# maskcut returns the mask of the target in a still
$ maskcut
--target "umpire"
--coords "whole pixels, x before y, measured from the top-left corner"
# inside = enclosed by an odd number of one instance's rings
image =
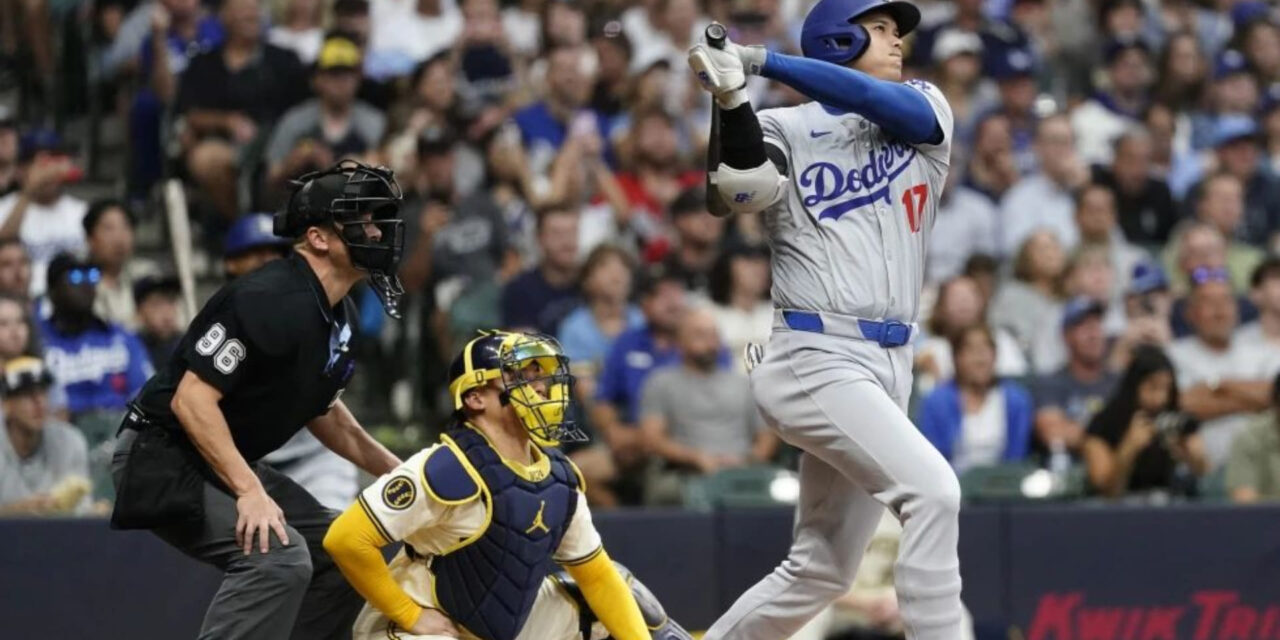
[[[322,540],[336,513],[325,508],[296,483],[257,461],[289,440],[304,425],[330,449],[376,477],[391,470],[401,462],[369,436],[339,399],[354,370],[351,340],[358,319],[348,291],[366,278],[394,318],[402,289],[395,275],[403,238],[399,209],[401,193],[390,171],[346,160],[329,169],[301,177],[285,209],[274,217],[274,233],[294,239],[291,255],[234,280],[215,294],[196,317],[168,363],[139,392],[121,428],[112,468],[118,495],[111,526],[122,529],[149,529],[176,549],[224,571],[224,579],[206,613],[199,637],[224,639],[347,638],[362,602],[323,550]]]

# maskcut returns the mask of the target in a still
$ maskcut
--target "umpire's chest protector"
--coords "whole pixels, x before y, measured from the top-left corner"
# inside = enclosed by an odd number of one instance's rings
[[[505,464],[483,436],[472,429],[466,428],[448,432],[482,481],[481,494],[488,512],[488,523],[481,535],[460,547],[433,559],[435,600],[453,621],[484,640],[512,640],[519,634],[531,610],[542,582],[554,569],[552,555],[558,548],[576,509],[579,479],[564,455],[556,449],[544,449],[549,461],[547,474],[542,478],[524,477]]]

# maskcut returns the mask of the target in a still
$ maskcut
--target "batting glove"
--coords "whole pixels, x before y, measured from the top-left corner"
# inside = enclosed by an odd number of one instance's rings
[[[689,50],[688,62],[702,86],[713,95],[722,109],[733,109],[747,102],[748,98],[745,89],[746,72],[738,55],[734,51],[716,49],[704,43],[698,43]]]
[[[726,39],[725,44],[725,50],[734,53],[742,63],[745,73],[749,75],[760,75],[767,56],[767,50],[764,46],[758,45],[749,45],[751,46],[740,45]]]

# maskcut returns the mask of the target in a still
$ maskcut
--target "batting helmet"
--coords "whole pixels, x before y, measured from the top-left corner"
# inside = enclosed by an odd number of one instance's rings
[[[224,243],[224,255],[229,256],[234,256],[259,247],[275,247],[284,250],[292,243],[289,239],[278,236],[273,233],[273,220],[271,214],[263,213],[252,213],[237,219],[228,231]]]
[[[864,53],[869,44],[870,36],[864,27],[856,23],[857,19],[873,11],[885,11],[896,21],[900,36],[905,36],[918,26],[921,18],[919,10],[908,2],[897,0],[820,0],[806,16],[801,33],[801,44],[803,56],[843,65]]]

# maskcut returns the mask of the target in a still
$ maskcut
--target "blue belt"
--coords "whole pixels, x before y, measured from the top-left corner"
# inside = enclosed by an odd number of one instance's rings
[[[884,348],[899,347],[910,343],[913,332],[913,326],[896,320],[879,321],[836,315],[794,310],[780,310],[782,324],[793,330],[849,337],[874,342]]]

